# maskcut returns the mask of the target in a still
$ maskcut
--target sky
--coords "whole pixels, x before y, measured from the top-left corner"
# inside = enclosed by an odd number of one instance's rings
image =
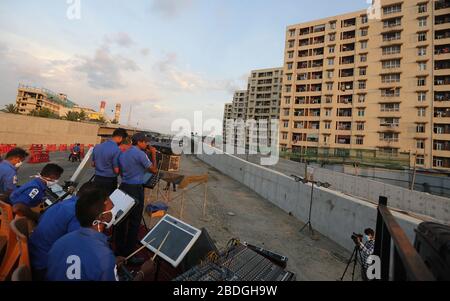
[[[216,119],[222,120],[224,103],[231,102],[234,90],[244,89],[250,70],[283,66],[285,29],[289,25],[368,8],[366,0],[148,0],[0,0],[0,107],[15,102],[18,83],[46,88],[64,94],[81,106],[99,109],[100,100],[107,100],[107,112],[112,118],[116,102],[122,104],[121,123],[127,125],[131,109],[131,121],[129,125],[170,134],[173,121],[179,119],[194,120],[194,111],[202,111],[203,120]]]

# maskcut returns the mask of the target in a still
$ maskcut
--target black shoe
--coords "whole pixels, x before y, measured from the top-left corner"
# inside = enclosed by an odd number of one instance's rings
[[[140,266],[144,264],[145,260],[142,258],[134,256],[135,257],[133,257],[126,262],[130,265],[136,266]]]

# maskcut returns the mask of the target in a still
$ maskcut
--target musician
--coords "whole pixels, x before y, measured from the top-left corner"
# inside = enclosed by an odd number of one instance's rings
[[[119,281],[117,271],[119,265],[124,262],[122,258],[116,258],[109,245],[107,237],[103,232],[112,219],[112,215],[111,211],[114,205],[105,191],[100,188],[95,188],[88,193],[81,195],[76,204],[76,216],[81,226],[81,228],[64,236],[54,243],[48,254],[47,275],[47,280],[52,281]],[[154,268],[153,261],[149,260],[142,266],[140,271],[136,274],[135,281],[144,280],[146,274],[150,273]]]

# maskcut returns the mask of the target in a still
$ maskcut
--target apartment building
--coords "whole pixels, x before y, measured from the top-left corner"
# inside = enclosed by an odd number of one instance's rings
[[[223,140],[225,144],[226,142],[227,124],[227,120],[231,120],[234,119],[233,114],[233,103],[226,103],[224,107],[223,128]]]
[[[415,1],[381,0],[381,18],[368,17],[366,10],[290,26],[287,27],[283,85],[280,118],[280,148],[296,151],[315,151],[320,148],[340,150],[357,149],[375,149],[394,156],[401,152],[409,152],[418,167],[450,170],[450,0],[428,1],[423,0]]]
[[[69,100],[65,94],[59,93],[55,93],[47,89],[28,86],[20,84],[18,90],[16,100],[16,104],[19,113],[27,115],[31,113],[32,111],[41,109],[46,108],[59,116],[63,116],[69,111],[73,110],[76,106],[76,104]]]
[[[260,124],[256,124],[256,128],[247,130],[246,144],[249,145],[251,139],[252,151],[258,151],[258,146],[265,147],[263,146],[270,147],[272,142],[271,135],[271,120],[279,120],[282,86],[283,68],[276,68],[253,70],[248,80],[248,100],[246,116],[246,120],[254,120],[258,122],[261,120],[267,120],[267,127],[260,126]]]

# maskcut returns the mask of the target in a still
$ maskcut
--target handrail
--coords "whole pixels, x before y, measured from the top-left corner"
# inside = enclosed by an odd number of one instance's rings
[[[435,281],[435,278],[426,265],[409,240],[405,233],[396,220],[387,206],[387,197],[380,197],[378,210],[376,235],[374,255],[380,256],[381,262],[381,280],[387,281],[390,280],[391,262],[391,243],[392,241],[394,250],[393,271],[392,280],[427,281]]]

